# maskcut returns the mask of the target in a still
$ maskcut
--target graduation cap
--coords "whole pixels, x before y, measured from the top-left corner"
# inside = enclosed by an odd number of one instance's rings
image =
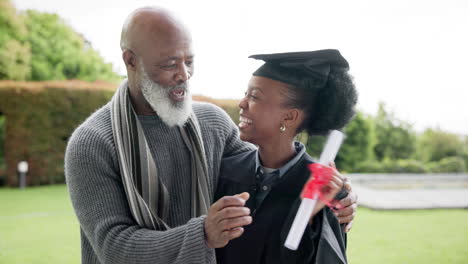
[[[302,52],[296,52],[269,54],[260,54],[248,56],[249,58],[258,59],[266,62],[252,74],[255,76],[261,76],[296,86],[297,88],[314,89],[320,89],[324,87],[327,82],[330,69],[333,67],[349,69],[349,65],[345,58],[341,55],[339,51],[334,49],[324,49],[326,50],[321,50]]]

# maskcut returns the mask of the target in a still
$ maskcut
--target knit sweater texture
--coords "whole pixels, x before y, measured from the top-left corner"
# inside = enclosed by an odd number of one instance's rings
[[[110,105],[107,104],[93,114],[75,130],[68,144],[65,157],[65,172],[67,184],[74,209],[80,224],[82,263],[215,263],[214,250],[208,247],[205,240],[204,225],[205,215],[191,219],[191,186],[190,155],[178,129],[174,127],[169,127],[157,116],[139,116],[162,183],[167,187],[169,194],[169,213],[166,222],[171,228],[166,231],[156,231],[140,227],[133,218],[130,211],[122,182],[112,131],[110,112]],[[221,159],[252,149],[253,146],[239,140],[238,129],[226,113],[218,107],[207,103],[193,103],[193,109],[200,125],[208,166],[209,189],[211,197],[213,197],[219,174]]]

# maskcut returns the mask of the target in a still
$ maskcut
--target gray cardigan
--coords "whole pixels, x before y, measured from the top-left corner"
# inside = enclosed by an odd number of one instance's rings
[[[214,250],[207,247],[204,235],[204,215],[190,220],[190,157],[177,128],[169,128],[156,116],[140,116],[151,152],[155,160],[159,175],[169,192],[169,215],[165,222],[172,228],[166,231],[155,231],[139,227],[131,215],[127,202],[122,183],[112,134],[109,103],[93,114],[75,130],[68,143],[65,159],[65,175],[73,206],[80,224],[81,233],[82,263],[215,263]],[[213,105],[205,103],[193,103],[193,109],[200,124],[207,157],[210,191],[213,198],[218,177],[222,157],[231,156],[252,149],[252,145],[243,142],[239,139],[237,127],[223,110]]]

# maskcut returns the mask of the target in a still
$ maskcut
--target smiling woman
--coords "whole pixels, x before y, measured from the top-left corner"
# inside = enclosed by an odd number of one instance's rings
[[[298,248],[291,250],[284,247],[286,236],[290,231],[292,220],[299,206],[301,189],[310,176],[307,164],[315,162],[306,153],[306,147],[295,139],[299,133],[304,130],[310,135],[323,134],[330,130],[341,129],[348,123],[354,114],[354,106],[357,100],[357,93],[349,73],[349,64],[338,50],[329,49],[313,51],[254,55],[250,57],[266,61],[263,65],[253,73],[244,97],[239,103],[240,113],[240,139],[257,145],[258,149],[223,159],[220,177],[215,196],[215,200],[223,196],[246,192],[251,195],[245,205],[250,209],[253,220],[252,224],[244,227],[242,236],[229,242],[225,247],[217,249],[218,263],[311,263],[346,263],[346,233],[351,225],[355,210],[355,195],[340,173],[335,169],[331,169],[331,179],[321,191],[322,198],[312,212],[306,228],[305,234]],[[334,241],[330,245],[327,241]]]
[[[264,77],[253,76],[249,83],[249,87],[244,98],[239,102],[240,112],[240,120],[239,127],[241,132],[240,136],[242,140],[250,142],[259,146],[264,141],[278,136],[277,130],[282,126],[284,108],[283,107],[283,97],[284,83]]]

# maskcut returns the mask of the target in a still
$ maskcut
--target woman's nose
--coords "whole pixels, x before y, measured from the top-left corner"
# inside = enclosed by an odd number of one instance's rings
[[[239,105],[238,103],[239,108],[243,109],[247,107],[246,97],[244,97],[244,98],[240,100]]]

